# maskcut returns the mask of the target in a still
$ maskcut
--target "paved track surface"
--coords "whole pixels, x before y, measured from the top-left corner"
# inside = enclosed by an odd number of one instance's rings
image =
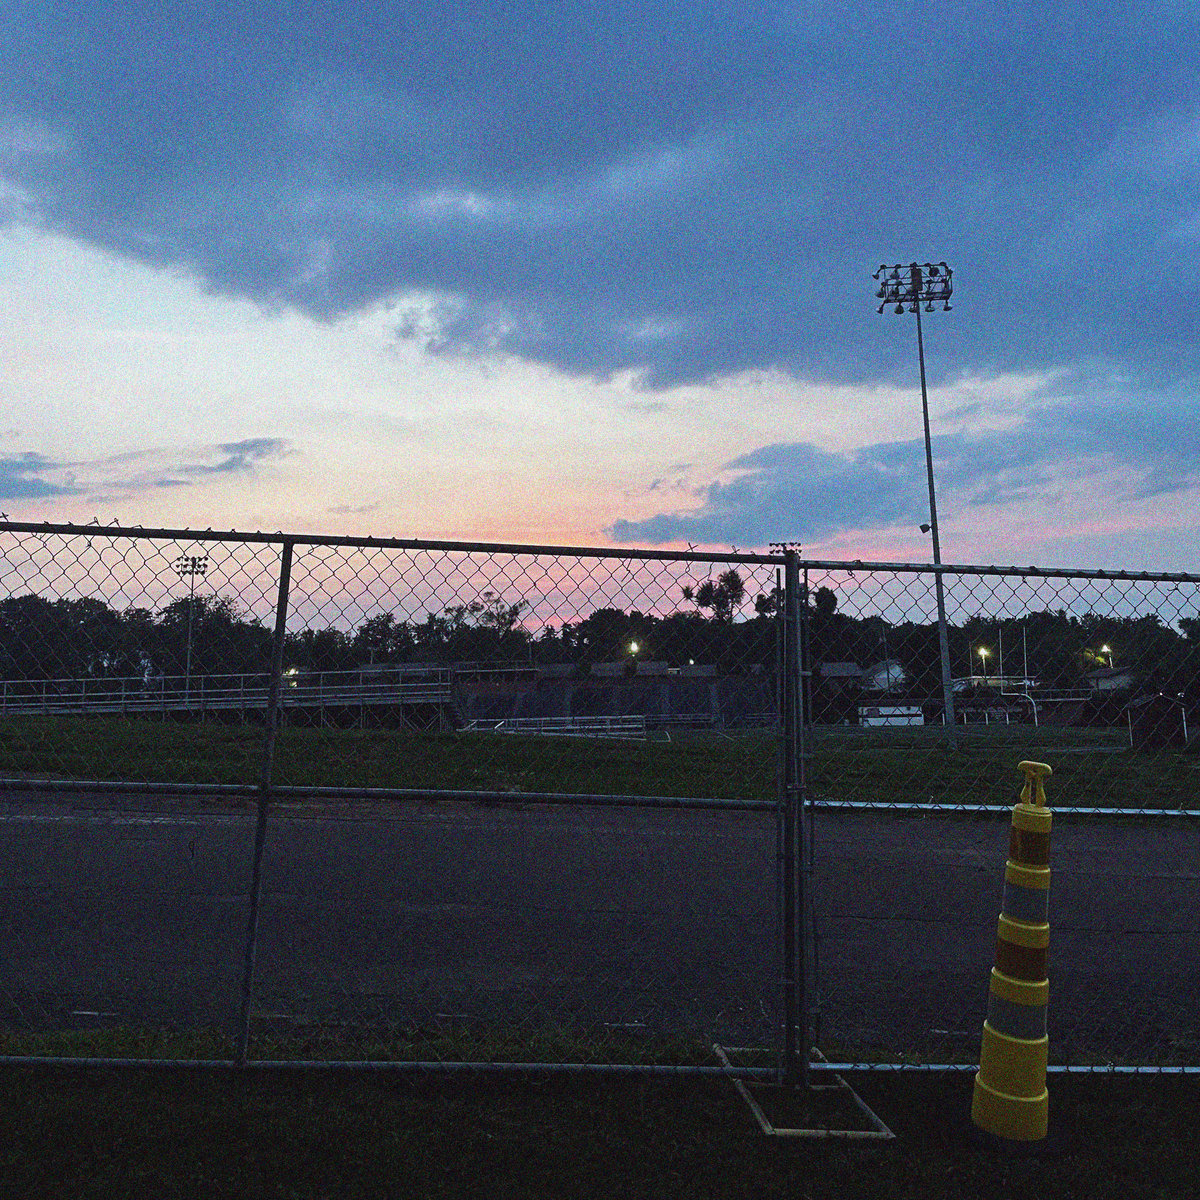
[[[779,1036],[775,820],[757,813],[429,805],[398,808],[282,809],[270,821],[256,977],[256,1030],[286,1031],[331,1022],[613,1026],[761,1044]],[[10,1027],[77,1028],[96,1023],[233,1027],[240,996],[254,827],[254,812],[160,805],[157,811],[113,811],[93,796],[75,806],[13,797],[0,810],[0,1022]],[[923,816],[821,812],[815,823],[816,870],[811,883],[820,942],[821,1035],[835,1053],[914,1052],[928,1059],[965,1053],[978,1044],[1008,833],[1007,817]],[[1074,820],[1056,816],[1053,854],[1051,1023],[1057,1058],[1200,1061],[1200,1026],[1195,981],[1200,975],[1200,828],[1195,821]]]

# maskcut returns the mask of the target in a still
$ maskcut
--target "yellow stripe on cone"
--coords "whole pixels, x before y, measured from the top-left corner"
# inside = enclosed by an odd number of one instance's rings
[[[1005,870],[1004,910],[998,920],[996,962],[990,977],[988,1016],[984,1023],[979,1072],[975,1078],[971,1115],[976,1126],[993,1135],[1015,1141],[1036,1141],[1046,1137],[1048,1129],[1048,1093],[1046,1087],[1048,1036],[1028,1036],[1045,1028],[1045,1006],[1048,998],[1047,963],[1049,932],[1046,910],[1050,873],[1048,864],[1051,812],[1046,808],[1043,780],[1052,773],[1048,764],[1023,762],[1018,765],[1027,778],[1019,802],[1013,809],[1010,853]]]

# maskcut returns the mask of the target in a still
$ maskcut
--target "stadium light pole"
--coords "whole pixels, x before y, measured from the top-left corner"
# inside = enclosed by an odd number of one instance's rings
[[[932,312],[936,303],[940,303],[944,311],[950,311],[949,299],[953,292],[953,271],[945,262],[913,264],[881,265],[872,277],[878,282],[876,297],[880,302],[877,312],[882,314],[885,308],[893,305],[896,315],[903,315],[906,309],[916,315],[920,381],[927,475],[931,540],[934,566],[942,566],[937,515],[921,316],[922,304],[927,312]],[[944,712],[950,748],[956,750],[957,740],[942,572],[935,571],[935,591],[937,604]]]
[[[197,575],[204,577],[208,568],[208,555],[180,555],[175,562],[175,571],[181,578],[188,577],[189,584],[188,623],[185,668],[185,687],[184,704],[188,704],[190,696],[190,676],[193,636],[193,618],[195,579]]]

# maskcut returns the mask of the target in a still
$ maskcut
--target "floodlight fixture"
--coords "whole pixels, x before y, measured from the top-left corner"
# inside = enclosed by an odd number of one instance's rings
[[[881,314],[887,306],[894,305],[895,314],[902,315],[906,310],[916,313],[922,305],[927,313],[933,311],[935,304],[941,304],[943,311],[951,311],[950,298],[953,293],[953,271],[945,262],[913,264],[895,264],[892,268],[883,263],[872,277],[878,281],[876,297],[880,302],[877,312]]]
[[[185,705],[190,704],[190,682],[192,661],[195,582],[197,576],[204,577],[207,572],[209,560],[207,553],[198,555],[180,555],[174,562],[174,570],[180,577],[189,579],[188,617],[184,685],[184,695]]]
[[[181,578],[196,575],[204,576],[208,568],[208,555],[181,555],[175,560],[174,567],[175,571]]]

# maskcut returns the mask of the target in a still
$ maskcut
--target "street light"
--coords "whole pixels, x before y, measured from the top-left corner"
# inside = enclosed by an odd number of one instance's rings
[[[880,302],[877,312],[882,314],[885,308],[893,305],[896,315],[901,315],[907,310],[916,314],[919,362],[930,518],[928,529],[931,535],[934,566],[942,565],[937,517],[921,315],[922,304],[927,312],[932,312],[936,303],[941,303],[943,311],[951,311],[949,301],[953,291],[953,271],[945,262],[913,264],[881,265],[872,277],[879,283],[875,296]],[[944,706],[950,747],[956,748],[955,717],[942,574],[937,570],[935,577]]]
[[[990,653],[989,648],[981,646],[976,649],[981,661],[981,672],[985,686],[987,681],[986,660]]]
[[[208,568],[208,555],[181,555],[175,560],[174,568],[180,578],[189,578],[188,623],[185,674],[185,707],[190,697],[190,672],[192,652],[192,640],[195,579],[197,575],[204,577]]]
[[[1101,646],[1100,650],[1102,654],[1108,654],[1108,667],[1111,671],[1113,667],[1113,651],[1109,645],[1106,644]]]

